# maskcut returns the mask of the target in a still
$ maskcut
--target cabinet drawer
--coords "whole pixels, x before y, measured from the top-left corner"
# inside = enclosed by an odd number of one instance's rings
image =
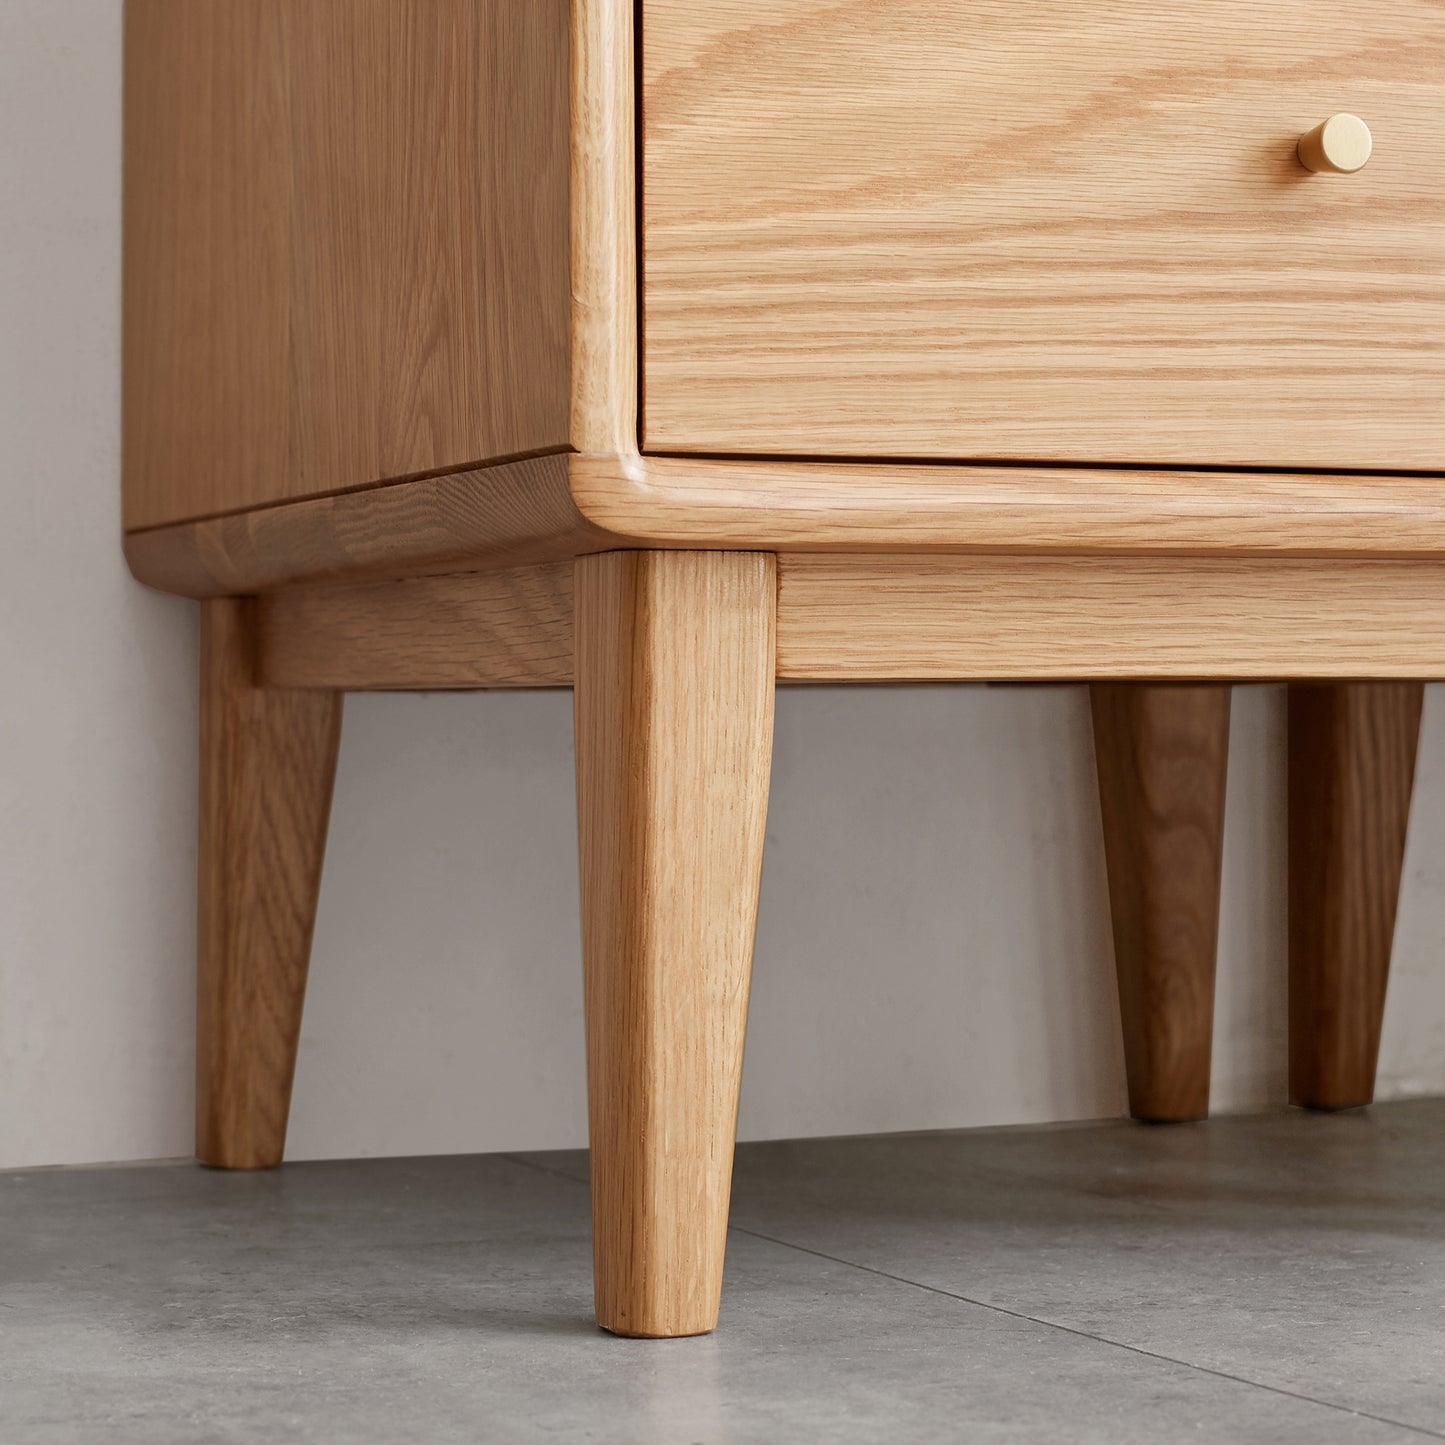
[[[643,445],[652,451],[1311,468],[1438,470],[1445,464],[1445,7],[1436,0],[1198,0],[1174,6],[1139,0],[645,0],[641,9]],[[1299,135],[1341,110],[1364,117],[1373,132],[1373,156],[1355,175],[1311,173],[1296,158]]]

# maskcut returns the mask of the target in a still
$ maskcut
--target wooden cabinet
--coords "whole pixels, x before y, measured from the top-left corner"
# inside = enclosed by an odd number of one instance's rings
[[[1300,1100],[1337,1106],[1368,1096],[1423,677],[1445,676],[1445,17],[1435,0],[1117,3],[908,0],[129,0],[126,7],[124,510],[126,556],[141,581],[204,601],[199,1146],[209,1163],[248,1168],[280,1159],[342,692],[368,688],[575,685],[599,1320],[622,1333],[671,1336],[715,1322],[776,679],[1097,679],[1096,720],[1133,1089],[1140,1113],[1197,1114],[1204,1092],[1230,679],[1312,679],[1294,709],[1296,1032]],[[1295,154],[1300,135],[1345,110],[1373,128],[1374,155],[1352,175],[1312,172]],[[1311,914],[1309,898],[1343,878],[1343,902]]]

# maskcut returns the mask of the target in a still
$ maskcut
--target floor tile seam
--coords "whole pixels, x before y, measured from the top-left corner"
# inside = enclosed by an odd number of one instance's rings
[[[1231,1373],[1099,1335],[1057,1321],[1014,1310],[841,1257],[730,1222],[728,1232],[740,1234],[959,1302],[1159,1362],[1185,1368],[1248,1388],[1252,1388],[1428,1438],[1445,1441],[1445,1434],[1420,1426]],[[514,1164],[586,1186],[588,1178],[516,1155],[505,1155]]]
[[[1126,1197],[1100,1188],[1075,1184],[1065,1184],[1059,1193],[1115,1206],[1126,1219],[1158,1221],[1166,1220],[1175,1210],[1177,1201]],[[1059,1181],[1045,1173],[1022,1168],[984,1164],[978,1171],[990,1175],[996,1182],[1006,1184],[1012,1183],[1046,1187]],[[587,1175],[575,1175],[551,1165],[536,1162],[523,1155],[501,1155],[513,1163],[585,1185],[589,1181]]]
[[[1057,1321],[982,1300],[786,1240],[744,1226],[729,1225],[730,1231],[787,1248],[935,1295],[1133,1354],[1156,1362],[1174,1365],[1249,1388],[1257,1389],[1350,1416],[1406,1431],[1430,1439],[1445,1440],[1445,1434],[1428,1428],[1302,1393],[1103,1336]]]
[[[1065,1184],[1065,1192],[1118,1205],[1145,1217],[1156,1217],[1167,1215],[1172,1207],[1170,1201],[1123,1197],[1105,1190],[1085,1185]],[[976,1172],[986,1174],[999,1184],[1024,1184],[1042,1186],[1058,1183],[1057,1179],[1030,1166],[1025,1167],[987,1162],[977,1166]],[[540,1164],[520,1154],[505,1154],[501,1156],[512,1162],[584,1184],[588,1182],[587,1175],[574,1175],[552,1165]]]
[[[1069,1192],[1114,1203],[1150,1216],[1166,1214],[1170,1206],[1165,1201],[1124,1199],[1105,1191],[1092,1189],[1086,1186],[1068,1186]],[[987,1174],[1000,1184],[1025,1184],[1042,1185],[1050,1182],[1047,1175],[1006,1166],[982,1164],[977,1171]],[[575,1175],[551,1165],[539,1163],[523,1155],[505,1154],[502,1157],[514,1163],[578,1183],[587,1184],[587,1175]]]
[[[502,1154],[501,1157],[518,1166],[585,1186],[589,1184],[589,1177],[585,1175],[576,1175],[551,1165],[538,1162],[521,1154]]]

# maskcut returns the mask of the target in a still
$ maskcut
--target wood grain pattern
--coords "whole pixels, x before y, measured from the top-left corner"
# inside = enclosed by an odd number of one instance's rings
[[[124,489],[127,528],[152,526],[568,445],[568,5],[562,0],[131,0],[125,6]]]
[[[1445,677],[1445,569],[1432,562],[1201,558],[980,556],[895,558],[801,553],[779,556],[778,676],[811,680],[882,679],[907,680],[1064,678],[1129,680],[1279,678]]]
[[[1114,552],[1424,556],[1445,554],[1445,486],[1426,478],[1096,471],[983,467],[888,467],[553,455],[127,534],[124,548],[133,573],[150,586],[194,597],[251,593],[298,582],[365,576],[400,576],[529,564],[627,546],[893,552]]]
[[[259,600],[260,674],[266,686],[350,690],[400,690],[571,685],[573,674],[573,564],[570,560],[536,567],[394,581],[282,589]]]
[[[785,553],[778,555],[778,667],[780,680],[1116,679],[1419,676],[1445,676],[1445,580],[1437,563],[1122,557],[903,556]],[[566,566],[546,565],[389,582],[334,583],[278,590],[262,599],[263,677],[272,684],[354,689],[564,685],[571,681],[572,631]]]
[[[521,565],[625,547],[903,553],[1125,553],[1348,557],[1424,557],[1445,555],[1445,489],[1437,479],[976,467],[888,467],[557,455],[127,534],[124,548],[133,573],[150,586],[195,597],[251,593],[289,584],[346,577],[399,576]]]
[[[201,1161],[221,1168],[274,1167],[282,1157],[337,753],[342,705],[339,693],[267,689],[257,684],[254,604],[243,598],[203,603],[201,637],[200,779],[196,1152]]]
[[[1197,0],[1187,6],[1033,0],[1026,15],[1009,0],[642,0],[644,451],[1438,470],[1445,462],[1445,82],[1445,12],[1435,0],[1398,0],[1363,11],[1349,0]],[[1376,135],[1371,165],[1352,177],[1311,175],[1294,153],[1301,133],[1341,108],[1362,115]]]
[[[1289,868],[1290,1077],[1292,1101],[1315,1108],[1335,1109],[1367,1104],[1372,1100],[1415,766],[1424,688],[1416,682],[1291,687],[1289,694]]]
[[[616,553],[582,559],[577,566],[577,756],[597,1318],[602,1327],[627,1335],[670,1336],[708,1332],[717,1320],[771,752],[775,576],[773,558],[756,553]]]
[[[573,0],[571,42],[571,311],[572,377],[570,441],[579,452],[633,456],[638,446],[637,225],[635,169],[634,0]]]
[[[259,592],[294,583],[361,577],[397,577],[544,562],[619,545],[621,538],[583,519],[570,499],[567,456],[554,455],[127,534],[124,551],[136,578],[161,590],[199,598]]]
[[[625,534],[647,545],[827,551],[1085,553],[1114,552],[1321,556],[1439,556],[1445,553],[1445,489],[1438,478],[1371,476],[929,465],[903,465],[576,456],[569,463],[572,494],[579,511],[600,529]]]
[[[1178,1122],[1203,1118],[1208,1114],[1216,952],[1218,931],[1230,706],[1228,685],[1095,684],[1091,689],[1094,737],[1131,1115],[1142,1120]]]

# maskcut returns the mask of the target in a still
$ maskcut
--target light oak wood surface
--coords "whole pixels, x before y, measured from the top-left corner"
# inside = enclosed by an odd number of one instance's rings
[[[569,400],[569,169],[568,4],[556,0],[128,0],[125,9],[124,485],[126,527],[149,527],[567,445]]]
[[[196,1151],[201,1161],[218,1167],[247,1169],[277,1166],[282,1158],[339,738],[342,703],[340,693],[266,688],[258,684],[254,602],[221,598],[202,605],[201,642]]]
[[[1290,1056],[1290,1084],[1292,1101],[1323,1110],[1369,1104],[1373,1095],[1415,767],[1424,688],[1416,682],[1290,687],[1288,709]]]
[[[829,551],[1264,554],[1287,556],[1445,556],[1445,485],[1439,477],[889,464],[696,458],[573,456],[568,469],[576,507],[598,528],[625,534],[649,546]]]
[[[590,524],[571,502],[566,454],[552,455],[126,534],[125,551],[132,572],[142,581],[161,590],[199,598],[260,592],[294,583],[356,577],[396,577],[536,563],[624,545],[628,539]]]
[[[536,567],[441,577],[283,589],[259,600],[261,675],[266,686],[365,690],[548,686],[570,684],[573,677],[573,564],[570,560]]]
[[[1440,470],[1445,460],[1445,12],[1435,0],[1399,0],[1363,8],[1347,0],[1196,0],[1188,5],[988,0],[642,0],[644,451],[752,454]],[[1340,109],[1358,113],[1375,133],[1374,157],[1357,176],[1310,174],[1295,155],[1300,135]]]
[[[1291,678],[1445,677],[1445,572],[1435,563],[1174,558],[962,556],[897,557],[786,553],[778,555],[778,678],[783,681],[908,680]],[[417,689],[566,684],[572,681],[573,628],[565,563],[387,582],[332,583],[280,589],[261,600],[261,677],[277,686]]]
[[[1092,714],[1130,1108],[1134,1117],[1161,1123],[1202,1119],[1208,1112],[1231,688],[1218,684],[1103,684],[1091,687]]]
[[[814,680],[879,679],[908,680],[1069,678],[1114,680],[1445,677],[1445,568],[1426,562],[1269,559],[1110,557],[862,557],[854,555],[796,554],[779,557],[778,676]]]
[[[627,1335],[672,1336],[710,1331],[717,1321],[771,752],[774,685],[774,560],[762,554],[641,552],[588,557],[577,564],[577,763],[597,1319],[606,1329]]]
[[[128,505],[126,553],[142,581],[191,596],[240,594],[303,581],[513,566],[629,546],[801,550],[1092,552],[1117,551],[1426,556],[1445,550],[1445,490],[1431,477],[1014,467],[639,456],[631,6],[626,0],[576,0],[568,39],[550,0],[537,8],[487,4],[461,22],[488,54],[516,49],[515,93],[475,101],[510,138],[536,127],[501,108],[556,110],[561,70],[533,89],[542,29],[571,60],[570,156],[554,159],[551,141],[544,148],[532,227],[557,222],[570,209],[570,314],[533,306],[518,344],[524,360],[570,329],[570,420],[546,431],[554,447],[578,447],[581,455],[541,457],[456,472],[324,497],[315,471],[265,508],[207,495],[203,518],[173,525],[141,525]],[[242,0],[223,18],[214,4],[139,0],[131,8],[131,64],[140,68],[129,141],[148,155],[128,170],[129,262],[138,265],[155,239],[139,229],[179,160],[152,134],[167,105],[200,104],[180,94],[173,52],[207,56],[218,77],[203,87],[214,133],[191,127],[184,145],[197,153],[233,134],[243,74],[252,86],[289,51],[291,31],[347,32],[364,51],[378,32],[328,0],[279,9],[279,0]],[[190,450],[179,491],[224,487],[237,466],[257,475],[247,447],[293,447],[334,416],[327,404],[294,435],[293,424],[260,428],[241,371],[273,387],[284,369],[271,365],[261,351],[225,363],[225,413],[253,439],[241,446],[210,411],[186,411],[178,386],[199,384],[193,368],[173,387],[128,353],[127,456],[150,435]],[[128,346],[168,325],[192,326],[220,342],[243,323],[236,315],[192,317],[182,304],[185,289],[128,283]],[[416,27],[424,39],[454,0],[409,20],[420,0],[405,0],[385,24]],[[200,191],[183,205],[158,207],[168,226],[199,224],[207,202]],[[500,405],[510,393],[472,376],[464,387],[478,406]],[[218,51],[227,35],[245,42],[249,68]],[[252,168],[291,163],[289,150],[266,159],[262,127]],[[265,304],[243,318],[246,338],[268,325]],[[368,445],[379,424],[371,417],[353,431],[356,446]],[[403,105],[395,150],[406,159],[400,131],[416,118]],[[210,272],[191,278],[219,306]],[[570,198],[552,194],[561,171],[570,173]],[[394,236],[357,250],[358,258],[400,241]],[[358,486],[359,472],[336,480],[330,492]],[[533,277],[526,271],[517,284],[525,307]],[[500,185],[497,204],[510,205],[516,189]],[[567,389],[567,358],[550,372]],[[334,223],[312,206],[307,225]],[[373,62],[368,52],[350,58],[362,71]],[[149,66],[164,72],[156,88],[148,86]],[[133,408],[160,409],[135,424]],[[419,43],[416,65],[433,63]],[[423,381],[442,374],[429,360]]]
[[[126,534],[125,549],[133,574],[153,587],[194,597],[250,593],[298,582],[362,576],[400,576],[520,565],[628,547],[896,553],[1108,553],[1424,557],[1445,555],[1445,487],[1438,478],[980,467],[767,463],[558,454]]]
[[[571,444],[578,452],[630,456],[637,452],[638,370],[636,270],[637,266],[637,221],[635,169],[634,0],[573,0],[571,38],[571,174],[570,207],[571,311]]]

